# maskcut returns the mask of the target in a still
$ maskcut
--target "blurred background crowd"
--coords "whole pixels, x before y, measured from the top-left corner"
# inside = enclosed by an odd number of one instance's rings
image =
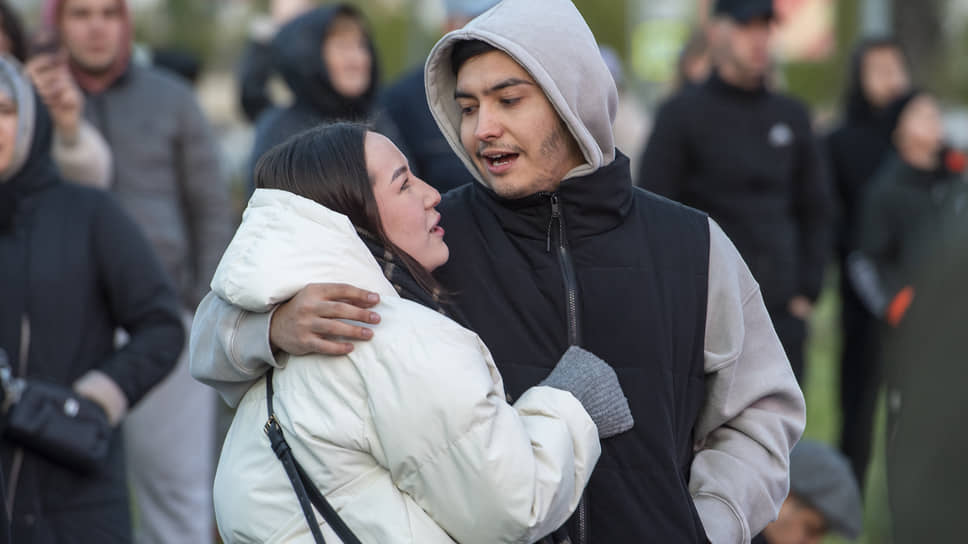
[[[822,518],[815,534],[834,528],[826,543],[852,537],[866,543],[914,542],[892,515],[924,506],[924,492],[941,499],[947,495],[925,482],[961,480],[940,470],[960,463],[961,445],[944,446],[957,431],[965,349],[956,342],[968,250],[968,196],[963,149],[968,149],[968,0],[774,0],[763,73],[768,90],[790,96],[807,106],[817,163],[812,179],[824,190],[799,192],[790,204],[808,236],[817,233],[815,286],[793,291],[774,320],[805,392],[808,411],[807,438],[844,454],[816,453],[843,469],[842,474],[821,463],[792,484],[809,504],[822,473],[859,482],[864,516],[838,523]],[[436,39],[495,3],[484,0],[357,0],[332,10],[313,0],[7,0],[0,3],[0,48],[19,58],[51,113],[55,142],[84,145],[79,166],[53,153],[64,175],[116,193],[125,211],[140,225],[179,292],[178,317],[188,322],[251,191],[252,166],[264,151],[304,128],[335,119],[368,120],[406,153],[415,172],[442,192],[473,180],[439,134],[424,102],[423,61]],[[667,187],[686,163],[702,156],[675,138],[678,104],[700,99],[696,90],[715,83],[726,38],[716,25],[710,0],[574,0],[598,39],[621,96],[615,130],[617,147],[630,157],[638,185],[710,212],[737,243],[761,284],[771,281],[771,255],[745,253],[740,215],[755,216],[768,187],[747,187],[747,196]],[[195,517],[197,534],[212,534],[210,480],[194,492],[198,474],[211,474],[220,438],[216,422],[230,419],[211,392],[191,381],[184,362],[125,419],[125,441],[139,542],[173,542],[162,518]],[[131,16],[119,35],[99,39],[89,27],[71,35],[70,19]],[[72,56],[111,57],[104,67],[88,72],[67,68],[64,49]],[[799,127],[778,124],[769,132],[770,145],[783,146]],[[152,384],[125,388],[115,420]],[[112,58],[98,40],[134,44]],[[177,475],[151,466],[191,468]],[[724,130],[709,118],[709,131]]]

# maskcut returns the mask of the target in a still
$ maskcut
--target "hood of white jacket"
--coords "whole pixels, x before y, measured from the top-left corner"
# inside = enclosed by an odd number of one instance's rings
[[[451,52],[457,42],[468,40],[483,41],[506,53],[527,71],[542,89],[578,143],[586,162],[569,173],[566,178],[586,175],[612,162],[616,156],[612,129],[618,101],[616,85],[601,55],[593,34],[571,0],[504,0],[461,28],[445,35],[432,50],[425,68],[425,80],[429,105],[439,127],[451,146],[478,181],[484,183],[471,158],[464,149],[460,140],[460,111],[454,98],[456,79],[451,66]]]
[[[346,283],[387,296],[398,296],[383,274],[379,265],[359,236],[348,218],[313,201],[286,191],[270,189],[257,189],[251,197],[239,228],[220,261],[211,284],[212,291],[233,305],[255,312],[267,312],[273,305],[286,301],[311,282]]]

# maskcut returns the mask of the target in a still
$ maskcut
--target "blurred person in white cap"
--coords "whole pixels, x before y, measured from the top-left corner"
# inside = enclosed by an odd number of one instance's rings
[[[862,532],[863,512],[859,487],[849,462],[845,456],[826,444],[803,439],[792,451],[790,457],[790,492],[782,506],[777,520],[767,526],[762,533],[752,540],[752,544],[819,544],[827,534],[834,533],[851,540],[856,540]]]
[[[397,128],[410,157],[412,170],[441,193],[462,185],[473,182],[474,178],[453,151],[440,131],[428,107],[424,82],[424,64],[422,62],[405,73],[391,86],[384,91],[381,101],[385,110]],[[445,0],[446,13],[441,30],[442,35],[462,27],[472,19],[497,4],[499,0]]]

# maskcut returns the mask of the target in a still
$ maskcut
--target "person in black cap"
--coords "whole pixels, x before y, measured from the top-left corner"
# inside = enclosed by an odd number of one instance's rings
[[[718,0],[708,31],[715,70],[706,83],[673,96],[660,108],[652,135],[643,153],[637,185],[711,214],[734,242],[760,284],[768,310],[798,379],[803,384],[803,348],[807,322],[820,289],[830,241],[830,199],[827,176],[819,146],[812,133],[808,111],[799,101],[770,91],[764,82],[771,65],[769,49],[774,13],[771,0]]]
[[[804,439],[792,450],[790,458],[790,492],[780,511],[778,519],[766,527],[763,532],[752,540],[752,544],[819,544],[828,533],[834,533],[852,540],[858,539],[862,531],[863,511],[859,488],[848,460],[842,454],[825,444]]]

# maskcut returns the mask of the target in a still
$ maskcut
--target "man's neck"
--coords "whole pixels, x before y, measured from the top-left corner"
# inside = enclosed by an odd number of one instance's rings
[[[753,91],[757,90],[763,87],[764,79],[763,75],[751,75],[739,69],[735,64],[729,63],[721,63],[717,68],[717,72],[723,81],[730,85],[744,90]]]

